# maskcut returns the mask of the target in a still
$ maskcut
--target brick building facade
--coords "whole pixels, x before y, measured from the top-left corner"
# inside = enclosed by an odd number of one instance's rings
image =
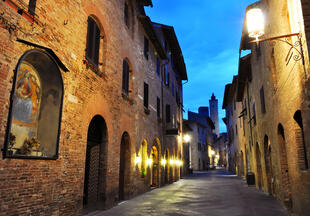
[[[150,185],[156,187],[178,180],[182,171],[179,163],[182,159],[182,80],[187,80],[186,70],[182,54],[173,27],[152,23],[144,11],[144,6],[152,5],[151,0],[83,1],[23,1],[5,0],[0,2],[0,99],[1,113],[0,144],[2,149],[0,163],[0,215],[80,215],[84,212],[111,207],[121,200],[130,198],[149,189]]]
[[[265,17],[265,35],[261,38],[267,38],[289,34],[300,33],[302,50],[297,36],[290,36],[276,40],[268,40],[260,42],[258,46],[250,41],[246,27],[243,30],[240,50],[251,50],[250,54],[240,57],[238,75],[234,79],[232,83],[226,86],[224,102],[226,111],[226,118],[231,118],[231,123],[227,124],[228,134],[231,138],[233,133],[235,137],[231,143],[233,150],[231,157],[235,164],[233,168],[241,176],[245,176],[250,171],[254,172],[257,187],[281,200],[288,209],[298,215],[309,215],[310,193],[310,174],[309,170],[310,160],[310,141],[309,132],[310,128],[309,91],[309,54],[308,50],[309,44],[309,2],[297,0],[267,1],[263,0],[249,6],[247,10],[258,7],[264,11]],[[301,56],[304,55],[304,64]],[[292,49],[288,43],[293,44]]]

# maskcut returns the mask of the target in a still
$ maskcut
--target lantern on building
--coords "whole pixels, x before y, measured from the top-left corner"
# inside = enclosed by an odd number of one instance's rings
[[[250,37],[256,38],[257,41],[258,39],[258,38],[264,34],[264,16],[262,10],[258,8],[253,8],[248,11],[246,15],[248,32]]]

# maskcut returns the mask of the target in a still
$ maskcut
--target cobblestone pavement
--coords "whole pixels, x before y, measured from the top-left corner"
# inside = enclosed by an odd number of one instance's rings
[[[244,180],[223,170],[214,170],[216,171],[194,173],[194,174],[170,185],[156,189],[127,201],[121,203],[117,206],[111,209],[104,211],[98,211],[90,213],[86,216],[186,216],[194,216],[198,215],[213,216],[281,216],[288,215],[286,211],[277,200],[252,186],[249,188]]]

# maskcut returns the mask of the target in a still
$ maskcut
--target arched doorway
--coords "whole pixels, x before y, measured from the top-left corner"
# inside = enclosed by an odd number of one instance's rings
[[[94,210],[98,208],[101,200],[104,195],[104,177],[105,175],[104,170],[105,148],[107,140],[107,127],[104,119],[100,115],[96,115],[91,121],[88,129],[87,144],[85,164],[84,188],[83,201],[83,205],[84,209],[90,210]]]
[[[181,163],[177,164],[177,178],[180,179],[181,177],[181,164],[179,164]],[[177,159],[179,162],[183,159],[181,159],[181,155],[180,151],[178,151],[177,158]],[[204,163],[205,165],[205,160]]]
[[[290,185],[289,172],[288,168],[288,164],[286,148],[285,135],[283,126],[280,123],[278,126],[278,143],[280,164],[281,174],[281,179],[282,195],[282,199],[283,199],[286,206],[286,207],[291,208],[292,208],[291,192]]]
[[[240,175],[241,177],[245,176],[244,169],[244,155],[242,150],[241,149],[240,156]]]
[[[265,169],[267,181],[268,192],[269,194],[273,194],[272,183],[272,169],[271,152],[271,147],[269,143],[269,139],[267,135],[265,135],[264,140],[264,147]]]
[[[175,162],[174,164],[175,160],[175,151],[176,150],[172,149],[172,154],[170,160],[170,173],[172,174],[170,174],[172,182],[173,182],[177,181],[175,179]]]
[[[151,151],[152,166],[151,169],[151,179],[150,183],[152,187],[158,187],[159,185],[159,152],[156,146],[154,145],[153,144]]]
[[[257,142],[256,144],[256,159],[257,171],[256,176],[257,174],[257,185],[261,190],[262,186],[262,175],[261,160],[261,153],[259,148],[259,144]]]
[[[302,114],[300,110],[297,110],[294,115],[295,125],[295,135],[296,145],[298,162],[299,167],[301,170],[305,170],[309,169],[308,158],[306,145],[305,140],[304,130],[303,123]]]
[[[130,167],[131,163],[130,150],[130,137],[128,133],[124,132],[122,136],[120,148],[120,157],[119,176],[119,200],[123,200],[128,198],[129,195],[129,191],[128,191],[130,183]]]
[[[165,155],[166,164],[165,169],[165,183],[168,184],[169,182],[169,150],[167,149],[166,148]]]

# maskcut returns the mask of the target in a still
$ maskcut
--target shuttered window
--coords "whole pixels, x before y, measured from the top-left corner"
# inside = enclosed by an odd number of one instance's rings
[[[156,73],[159,78],[160,76],[160,60],[161,59],[157,58],[156,65]]]
[[[148,108],[149,100],[149,94],[148,96],[149,92],[149,88],[148,84],[144,82],[144,107]]]
[[[160,110],[161,112],[160,107],[160,99],[161,98],[157,97],[157,117],[160,118]]]
[[[127,62],[125,58],[123,61],[123,70],[122,85],[122,89],[124,93],[128,95],[129,93],[129,74],[130,70],[128,62]]]
[[[144,39],[144,55],[146,58],[147,59],[148,59],[149,51],[149,42],[147,38],[145,36]]]
[[[128,28],[129,26],[129,10],[128,5],[129,4],[125,3],[124,10],[124,21],[127,26]]]
[[[254,125],[256,125],[256,115],[255,104],[254,102],[252,106],[253,112],[253,117],[252,117]]]
[[[35,15],[36,1],[37,0],[29,0],[28,12],[32,15]]]
[[[265,102],[264,94],[264,90],[263,85],[260,90],[260,94],[261,106],[261,111],[263,114],[266,113]]]
[[[166,104],[166,121],[167,123],[171,122],[171,118],[170,105],[168,104]]]
[[[98,66],[99,55],[100,37],[100,30],[98,26],[94,20],[90,17],[88,19],[87,42],[86,47],[86,59],[91,63],[96,66]]]

